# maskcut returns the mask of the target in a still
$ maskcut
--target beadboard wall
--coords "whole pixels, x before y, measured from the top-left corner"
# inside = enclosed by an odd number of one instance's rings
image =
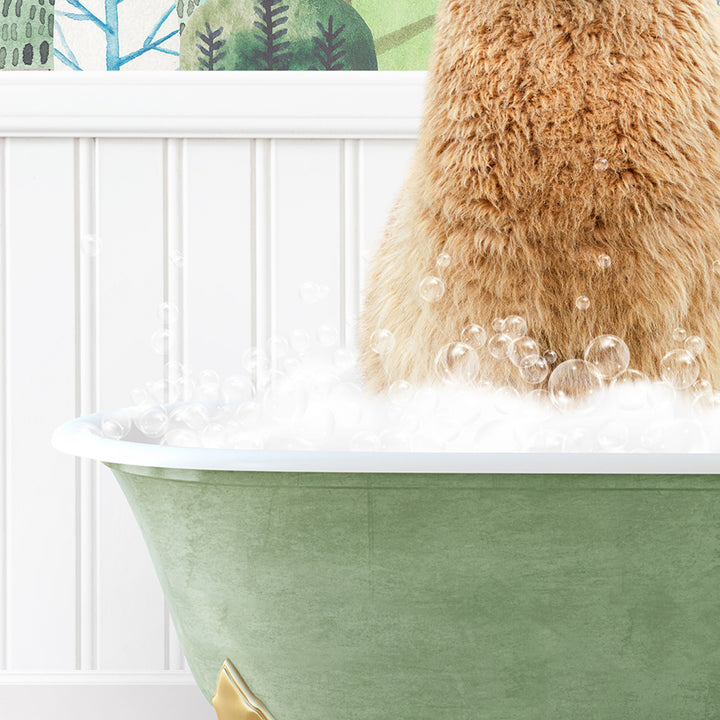
[[[337,328],[343,340],[352,343],[365,260],[378,238],[385,216],[406,172],[418,126],[424,78],[421,73],[250,73],[122,75],[9,73],[0,78],[0,526],[0,716],[4,719],[46,717],[39,709],[45,697],[56,720],[110,717],[110,705],[136,719],[215,717],[193,686],[144,543],[118,486],[104,466],[63,456],[49,448],[50,433],[59,423],[79,414],[130,404],[130,389],[162,376],[165,363],[175,360],[228,374],[238,366],[243,351],[301,326],[311,330],[324,323]],[[157,308],[166,301],[180,309],[160,354],[150,340],[162,324]],[[299,285],[310,280],[329,287],[327,300],[308,307],[299,304]],[[35,711],[24,704],[32,696]]]

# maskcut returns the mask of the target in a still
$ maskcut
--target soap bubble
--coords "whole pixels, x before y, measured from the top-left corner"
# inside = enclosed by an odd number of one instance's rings
[[[200,439],[197,433],[187,429],[181,428],[174,428],[166,433],[162,441],[163,445],[175,447],[201,447]]]
[[[420,284],[420,297],[427,302],[432,303],[437,302],[445,294],[445,286],[442,280],[435,276],[427,276]]]
[[[355,367],[357,361],[355,353],[350,347],[338,347],[333,354],[333,362],[334,368],[340,372],[344,373]]]
[[[595,160],[594,165],[594,169],[597,171],[606,171],[609,166],[609,162],[605,157],[600,157]]]
[[[502,333],[492,336],[488,342],[488,350],[493,357],[497,359],[503,359],[508,357],[512,340],[509,335]]]
[[[106,413],[102,416],[101,425],[100,425],[103,437],[115,440],[121,440],[127,436],[130,431],[132,423],[132,415],[127,411],[120,410]]]
[[[149,391],[147,387],[136,387],[131,392],[131,399],[134,405],[138,406],[147,404],[150,399],[150,395]]]
[[[154,402],[158,404],[162,404],[166,402],[170,399],[171,391],[171,386],[169,380],[162,378],[148,384],[149,400],[150,402]]]
[[[251,348],[243,353],[241,360],[241,364],[244,370],[251,374],[268,370],[270,363],[266,352],[259,348]],[[201,376],[198,380],[199,385],[207,381]],[[219,381],[216,373],[213,381]]]
[[[337,329],[327,324],[323,324],[318,329],[318,339],[322,347],[327,348],[333,347],[339,343],[339,334]]]
[[[537,388],[528,393],[527,397],[531,399],[535,402],[541,405],[547,405],[550,401],[550,397],[548,391],[545,389]]]
[[[685,350],[678,349],[667,353],[663,358],[660,364],[660,370],[662,378],[669,385],[677,390],[686,389],[693,385],[698,378],[699,374],[699,365],[695,357]]]
[[[268,338],[268,350],[271,357],[276,361],[284,359],[290,353],[290,344],[285,336],[275,335]]]
[[[303,329],[296,329],[291,333],[290,343],[294,351],[300,354],[304,354],[309,348],[311,344],[311,338],[309,333]]]
[[[315,304],[326,298],[329,293],[329,287],[313,282],[305,282],[300,287],[300,297],[305,304]]]
[[[387,355],[394,349],[396,342],[394,334],[390,330],[384,329],[379,329],[372,334],[370,340],[370,347],[377,355]]]
[[[359,452],[376,452],[381,450],[381,440],[379,435],[366,429],[357,433],[352,437],[350,446],[352,451]]]
[[[672,337],[673,341],[682,344],[685,340],[687,338],[687,334],[686,330],[678,326],[673,332]]]
[[[545,358],[537,355],[532,355],[522,359],[519,365],[520,374],[524,381],[534,385],[542,383],[549,374],[549,367]]]
[[[685,350],[694,357],[696,357],[704,352],[706,345],[705,341],[700,336],[690,336],[685,339],[684,346]]]
[[[503,331],[504,333],[514,339],[520,338],[526,335],[527,331],[527,323],[523,317],[516,315],[512,315],[504,319]]]
[[[602,335],[593,339],[586,349],[584,355],[584,359],[594,370],[599,377],[608,380],[613,378],[627,369],[630,361],[630,352],[626,343],[618,337],[610,335]]]
[[[308,407],[308,389],[303,383],[283,380],[272,385],[267,392],[264,399],[264,407],[270,417],[277,421],[296,420],[303,416]]]
[[[610,256],[606,254],[599,254],[596,260],[599,267],[604,270],[608,269],[612,265],[612,260]]]
[[[254,397],[255,391],[254,385],[251,379],[245,375],[236,375],[226,378],[222,383],[221,389],[223,401],[227,404],[237,404],[249,401]]]
[[[436,264],[438,268],[446,268],[450,265],[451,261],[451,257],[446,251],[442,251],[437,257]]]
[[[552,365],[556,363],[558,359],[558,356],[556,352],[551,350],[548,350],[543,353],[543,356],[549,365]]]
[[[525,336],[523,337],[518,337],[510,343],[508,351],[508,356],[510,360],[516,367],[520,367],[523,361],[527,359],[532,359],[539,358],[540,354],[540,350],[538,344],[530,337]]]
[[[505,319],[497,317],[492,320],[491,326],[494,331],[499,334],[503,333],[505,324]]]
[[[580,296],[576,298],[575,303],[577,308],[583,311],[589,308],[591,303],[589,298],[585,296]]]
[[[170,337],[170,332],[166,329],[159,329],[153,333],[151,340],[151,347],[156,354],[162,355],[164,354]]]
[[[553,404],[560,410],[568,410],[575,409],[579,401],[583,407],[589,407],[588,401],[602,388],[602,382],[587,362],[577,359],[572,359],[563,362],[554,369],[548,382],[548,389]]]
[[[411,400],[415,392],[413,385],[407,381],[403,380],[397,380],[391,384],[388,390],[388,397],[391,403],[398,405],[405,404]]]
[[[634,369],[626,369],[613,378],[611,386],[620,390],[618,397],[618,401],[621,408],[628,411],[637,410],[647,405],[650,391],[650,381],[646,374]]]
[[[146,436],[152,438],[159,438],[166,432],[168,425],[168,415],[166,409],[160,405],[153,405],[142,410],[135,418],[135,423],[138,429]]]
[[[207,408],[202,404],[198,402],[191,402],[180,406],[174,409],[170,413],[170,420],[174,423],[184,424],[188,428],[195,431],[200,431],[208,424],[210,415]]]
[[[713,393],[713,388],[710,382],[706,380],[697,380],[692,386],[692,392],[693,396],[697,398],[711,396]]]
[[[487,338],[487,334],[484,328],[476,324],[470,324],[464,328],[461,334],[461,341],[477,350],[481,349],[486,344]]]
[[[470,346],[464,343],[448,343],[438,352],[435,362],[436,371],[439,378],[446,383],[470,383],[475,379],[479,370],[479,361],[476,351]]]
[[[221,423],[215,422],[209,422],[202,430],[200,435],[202,446],[206,448],[219,448],[223,447],[226,435],[225,427]]]
[[[626,448],[629,440],[629,429],[625,423],[617,420],[613,420],[605,424],[598,432],[598,443],[601,449],[606,452],[619,452]]]

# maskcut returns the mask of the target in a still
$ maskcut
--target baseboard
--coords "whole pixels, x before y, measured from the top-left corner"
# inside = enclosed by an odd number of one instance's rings
[[[0,674],[0,719],[5,720],[129,720],[217,720],[214,711],[187,673],[137,674],[76,673],[32,675],[31,674]]]

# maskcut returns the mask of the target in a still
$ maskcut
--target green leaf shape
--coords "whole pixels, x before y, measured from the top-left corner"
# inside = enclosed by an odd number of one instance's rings
[[[378,70],[378,65],[372,32],[357,11],[344,0],[283,0],[281,13],[271,15],[273,27],[269,29],[264,18],[270,17],[261,0],[205,0],[189,18],[180,42],[180,70],[201,70],[200,54],[195,41],[197,31],[204,32],[206,22],[213,28],[223,26],[225,43],[222,48],[226,53],[223,59],[224,70],[264,70],[271,69],[308,70],[318,65],[318,38],[322,36],[318,24],[327,29],[331,15],[335,29],[343,25],[342,64],[342,70]],[[270,2],[271,9],[276,7]]]

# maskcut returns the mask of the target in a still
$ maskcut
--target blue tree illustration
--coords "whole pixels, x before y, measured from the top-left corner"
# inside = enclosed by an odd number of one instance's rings
[[[174,1],[151,29],[142,46],[124,55],[120,55],[119,40],[120,31],[118,13],[118,6],[125,0],[105,0],[105,18],[102,19],[89,10],[80,0],[66,0],[77,12],[57,11],[55,24],[56,38],[54,53],[57,59],[74,70],[83,70],[72,50],[65,38],[59,18],[75,21],[88,22],[94,25],[105,35],[106,57],[106,70],[116,71],[126,64],[150,51],[154,51],[177,56],[179,53],[162,45],[180,32],[176,29],[161,36],[161,29],[170,16],[177,9]]]

